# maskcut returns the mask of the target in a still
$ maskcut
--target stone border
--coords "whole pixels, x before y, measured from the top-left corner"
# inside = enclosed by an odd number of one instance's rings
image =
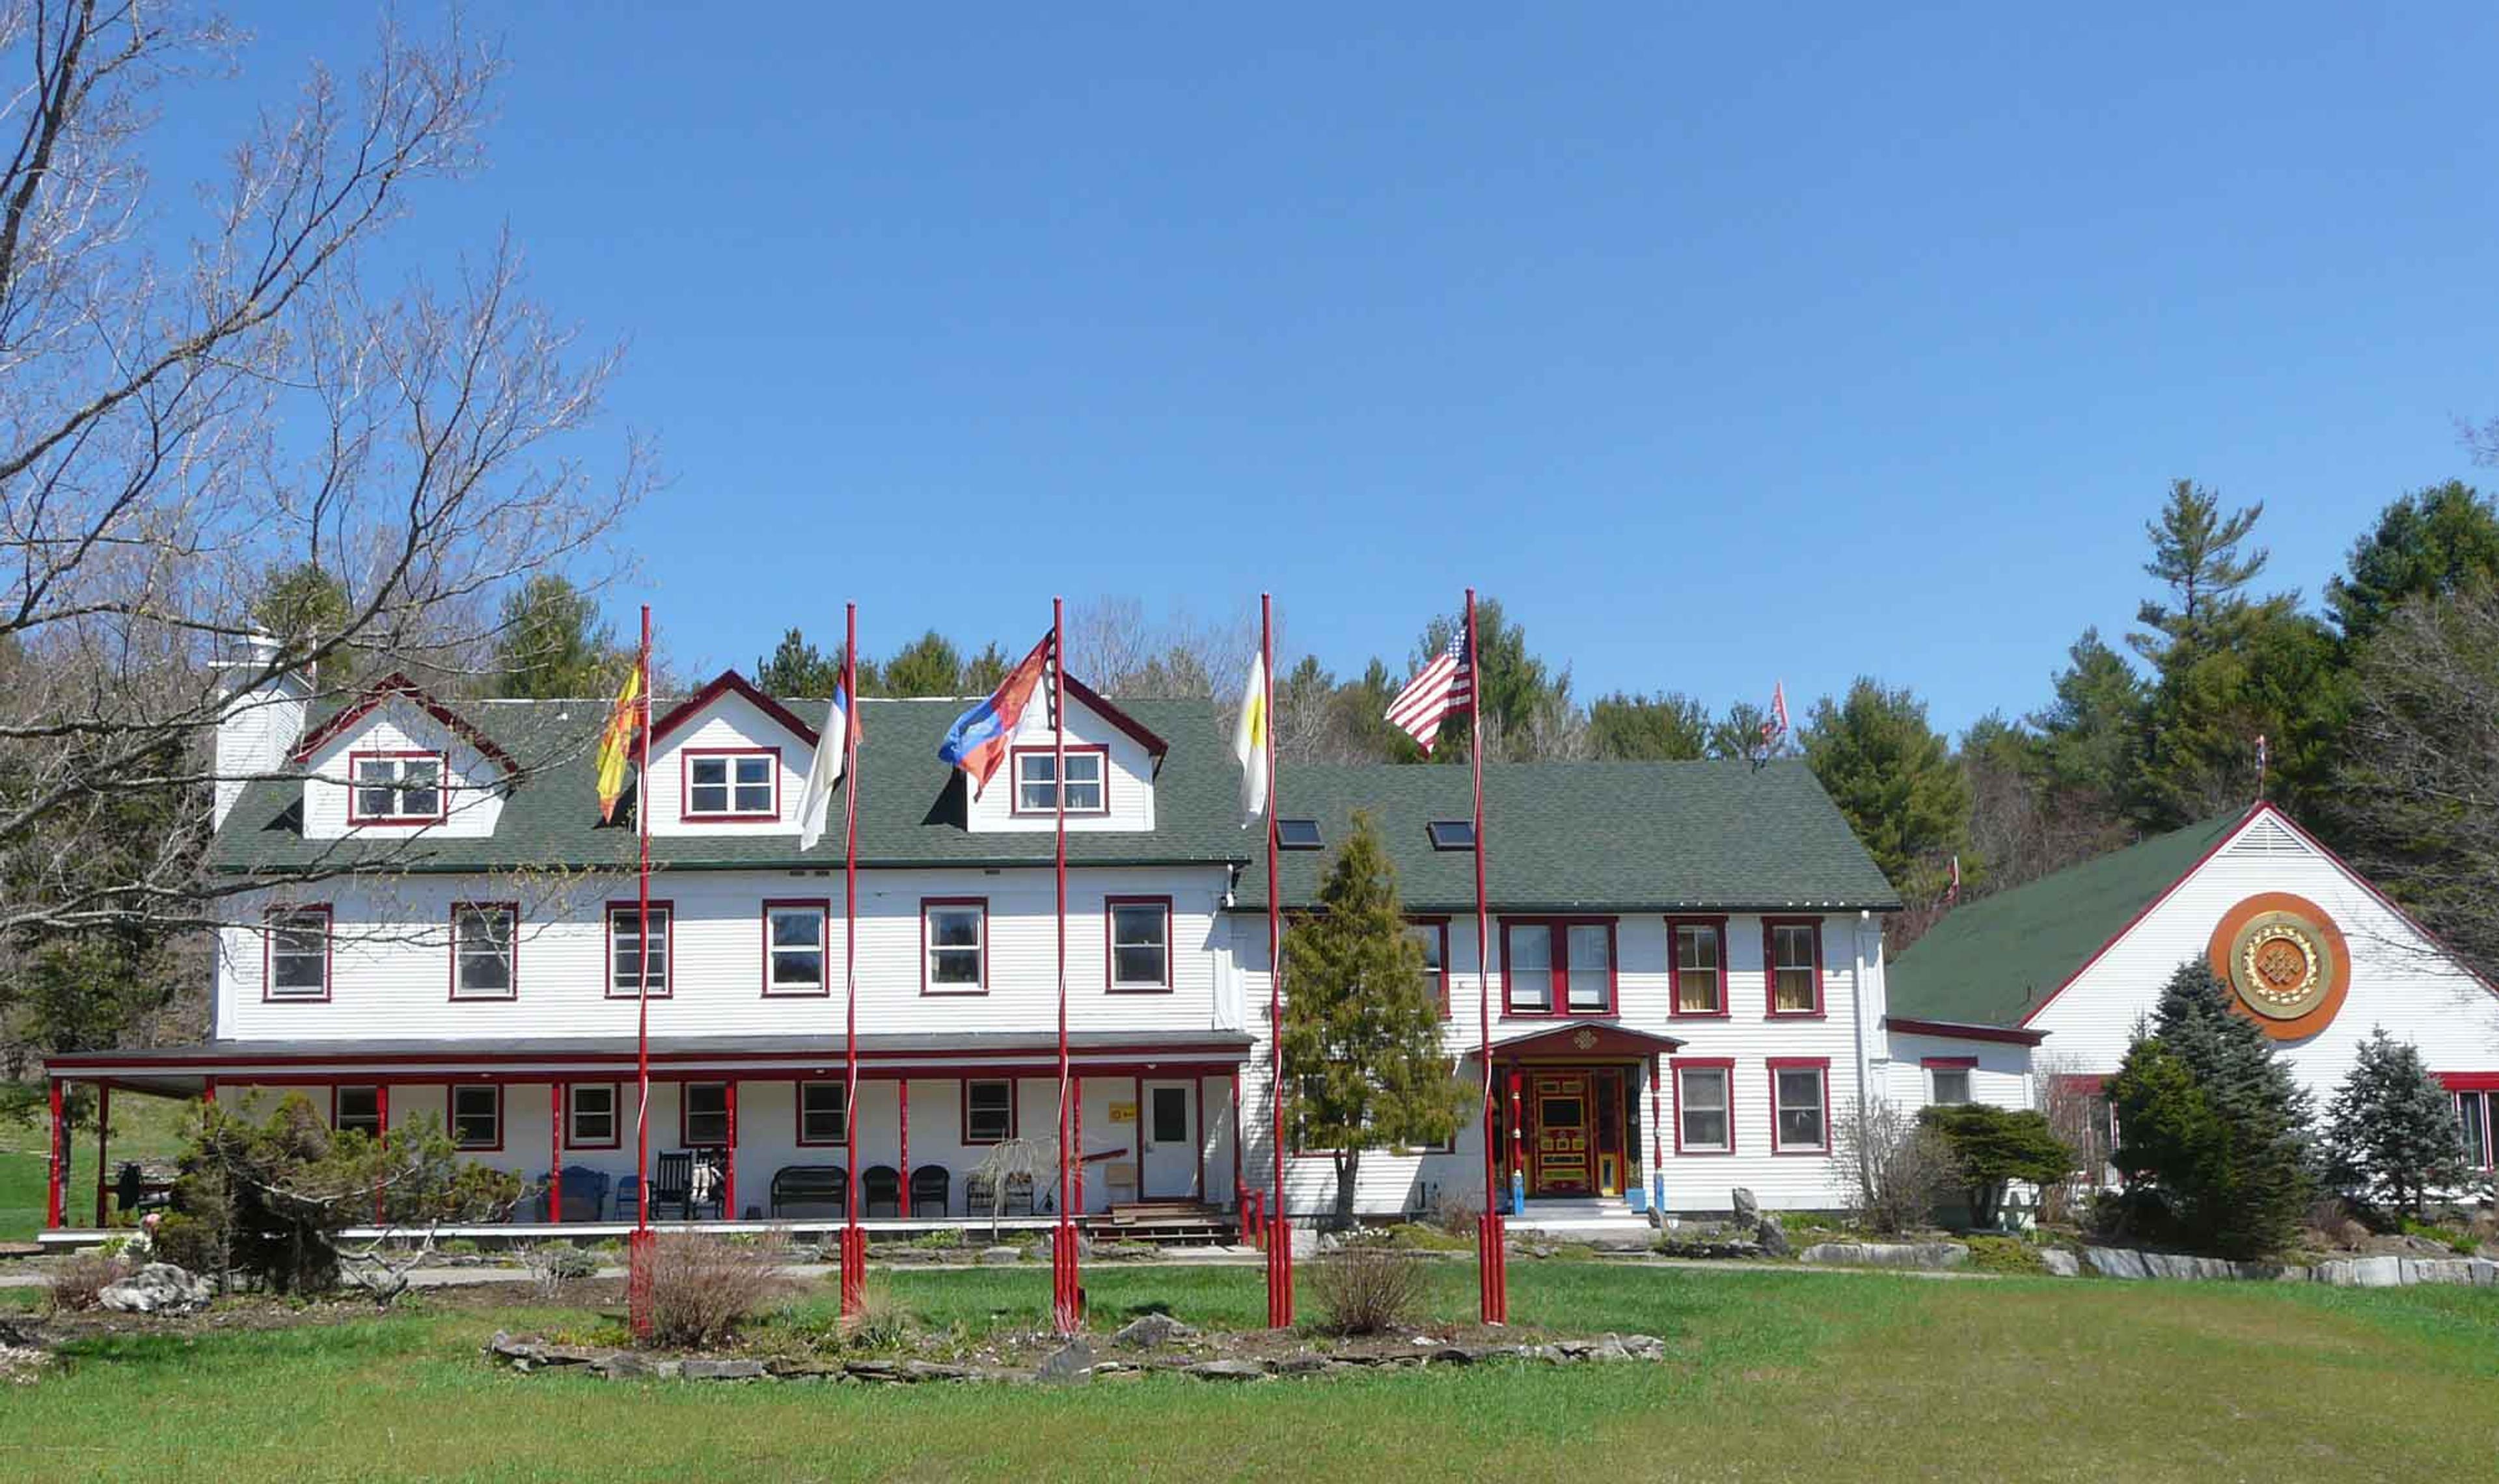
[[[1417,1346],[1412,1355],[1297,1355],[1279,1358],[1224,1357],[1210,1359],[1097,1360],[1088,1341],[1080,1338],[1049,1356],[1033,1371],[886,1358],[833,1360],[805,1357],[657,1359],[633,1350],[604,1350],[550,1344],[498,1331],[484,1349],[488,1358],[521,1374],[572,1369],[607,1379],[800,1382],[903,1385],[932,1382],[1075,1384],[1140,1377],[1157,1371],[1206,1381],[1250,1381],[1362,1371],[1459,1367],[1508,1360],[1551,1364],[1662,1362],[1668,1357],[1664,1340],[1643,1334],[1531,1344],[1479,1346],[1446,1343]]]
[[[2499,1286],[2499,1263],[2483,1257],[2432,1259],[2390,1255],[2330,1260],[2314,1265],[2238,1262],[2216,1258],[2110,1247],[2088,1246],[2083,1249],[2082,1262],[2101,1276],[2131,1280],[2159,1279],[2317,1282],[2338,1287],[2382,1288],[2421,1285]]]

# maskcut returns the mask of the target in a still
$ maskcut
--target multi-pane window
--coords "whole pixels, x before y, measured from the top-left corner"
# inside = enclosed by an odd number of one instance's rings
[[[2493,1168],[2494,1136],[2499,1134],[2493,1123],[2499,1121],[2499,1093],[2481,1090],[2462,1090],[2454,1094],[2470,1166],[2481,1171]]]
[[[843,1144],[848,1138],[847,1084],[837,1081],[805,1081],[798,1086],[798,1143],[803,1145],[829,1145]]]
[[[454,1145],[461,1149],[494,1149],[502,1146],[503,1089],[500,1084],[456,1084],[449,1089],[449,1129]]]
[[[1827,1068],[1820,1066],[1772,1066],[1774,1142],[1778,1152],[1821,1150],[1828,1147],[1826,1086]]]
[[[820,901],[768,903],[764,909],[766,943],[764,993],[770,994],[816,994],[828,989],[828,903]]]
[[[1171,909],[1168,900],[1114,901],[1109,904],[1110,931],[1110,988],[1117,990],[1149,990],[1171,988],[1170,936]]]
[[[1723,932],[1715,922],[1680,922],[1673,925],[1675,1013],[1686,1015],[1724,1015]]]
[[[1055,813],[1058,808],[1056,787],[1057,753],[1052,749],[1034,749],[1015,752],[1016,788],[1015,808],[1016,813]],[[1106,812],[1106,788],[1107,751],[1098,748],[1069,749],[1065,752],[1067,814],[1100,814]]]
[[[681,1094],[681,1142],[685,1147],[722,1147],[730,1144],[729,1087],[725,1082],[683,1083]]]
[[[1513,1014],[1604,1013],[1612,1007],[1612,927],[1605,922],[1516,921],[1504,924],[1507,1007]]]
[[[351,756],[352,792],[351,823],[432,823],[444,818],[443,762],[439,753],[359,755]]]
[[[1008,1081],[967,1081],[963,1085],[962,1142],[967,1145],[1003,1143],[1015,1136],[1013,1083]]]
[[[1730,1069],[1723,1067],[1676,1067],[1676,1112],[1678,1119],[1678,1150],[1685,1152],[1725,1152],[1732,1147],[1730,1113]]]
[[[1406,931],[1421,948],[1427,986],[1435,995],[1444,1019],[1452,1013],[1447,976],[1446,953],[1448,928],[1444,921],[1409,923]]]
[[[267,995],[273,999],[327,999],[330,993],[330,914],[326,908],[297,908],[271,912],[265,927],[267,950]]]
[[[777,818],[778,758],[767,753],[690,754],[686,757],[686,814],[688,818]]]
[[[924,904],[924,991],[930,993],[980,993],[986,990],[986,904],[975,902],[932,902]]]
[[[609,908],[609,996],[632,998],[641,993],[641,977],[647,956],[648,993],[656,997],[669,994],[670,908],[654,903],[649,909],[648,954],[640,927],[640,911],[637,905],[619,905]]]
[[[378,1138],[384,1131],[380,1091],[378,1086],[341,1085],[334,1090],[333,1127],[340,1132],[359,1131]]]
[[[517,908],[508,904],[460,904],[452,912],[452,997],[456,999],[509,999],[516,993],[516,949]]]
[[[1821,1013],[1819,923],[1774,922],[1768,925],[1766,936],[1770,985],[1770,1015],[1809,1015]]]
[[[619,1144],[618,1091],[614,1084],[571,1084],[567,1089],[567,1145],[578,1148],[616,1147]]]
[[[1931,1068],[1931,1103],[1940,1106],[1956,1106],[1973,1102],[1971,1086],[1972,1074],[1969,1068]]]

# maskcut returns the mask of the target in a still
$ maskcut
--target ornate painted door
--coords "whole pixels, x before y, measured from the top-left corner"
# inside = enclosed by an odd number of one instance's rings
[[[1535,1130],[1533,1194],[1587,1194],[1593,1190],[1592,1105],[1590,1076],[1585,1070],[1539,1070],[1530,1074]]]

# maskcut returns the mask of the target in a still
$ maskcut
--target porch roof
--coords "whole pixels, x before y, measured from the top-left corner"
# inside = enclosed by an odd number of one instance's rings
[[[444,1040],[344,1039],[220,1041],[145,1049],[56,1053],[46,1062],[49,1077],[104,1081],[154,1091],[194,1091],[210,1077],[235,1081],[354,1078],[417,1081],[465,1077],[542,1081],[561,1076],[613,1080],[633,1075],[637,1053],[633,1036]],[[1044,1031],[863,1033],[858,1043],[862,1075],[1055,1072],[1056,1032]],[[674,1080],[696,1073],[744,1073],[760,1077],[828,1076],[843,1067],[846,1049],[840,1036],[653,1036],[649,1044],[653,1072]],[[1245,1061],[1252,1043],[1244,1032],[1070,1031],[1070,1056],[1079,1074],[1215,1064],[1229,1067]]]
[[[1613,1058],[1645,1058],[1677,1051],[1686,1044],[1679,1039],[1631,1027],[1613,1019],[1586,1018],[1559,1021],[1551,1025],[1512,1035],[1494,1042],[1490,1049],[1495,1059],[1540,1056]]]

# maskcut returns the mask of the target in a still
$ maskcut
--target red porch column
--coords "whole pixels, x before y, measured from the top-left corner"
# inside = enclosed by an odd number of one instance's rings
[[[563,1177],[562,1163],[565,1106],[565,1084],[559,1081],[550,1081],[550,1165],[548,1194],[548,1216],[551,1224],[562,1224]]]
[[[1243,1145],[1243,1117],[1240,1070],[1236,1064],[1230,1075],[1230,1109],[1232,1127],[1231,1143],[1234,1207],[1237,1216],[1243,1209],[1245,1192]]]
[[[1663,1199],[1664,1178],[1659,1058],[1651,1057],[1648,1066],[1649,1098],[1651,1109],[1652,1159],[1649,1181],[1652,1210],[1657,1212],[1661,1230],[1663,1230]]]
[[[217,1080],[212,1076],[203,1078],[203,1087],[201,1101],[206,1105],[213,1106],[217,1100]]]
[[[910,1116],[909,1079],[906,1073],[895,1080],[898,1104],[898,1154],[902,1186],[900,1207],[902,1215],[909,1218],[913,1213],[910,1190],[912,1171],[909,1156],[909,1132]]]
[[[1510,1171],[1512,1187],[1524,1189],[1517,1183],[1523,1180],[1527,1166],[1524,1137],[1524,1121],[1523,1074],[1514,1063],[1509,1071],[1509,1126],[1510,1148]]]
[[[111,1107],[111,1083],[99,1083],[97,1113],[98,1121],[96,1154],[95,1193],[96,1226],[101,1229],[108,1225],[109,1127]]]
[[[732,1078],[725,1083],[725,1099],[727,1137],[724,1154],[722,1219],[730,1220],[737,1217],[735,1174],[737,1134],[737,1081]]]
[[[375,1096],[377,1130],[377,1141],[386,1145],[389,1131],[389,1083],[381,1082],[375,1085]],[[374,1220],[376,1225],[382,1224],[384,1217],[384,1191],[378,1184],[374,1193]]]
[[[66,1154],[62,1081],[56,1078],[49,1080],[49,1141],[48,1145],[48,1164],[47,1229],[57,1230],[65,1224],[63,1178]]]

